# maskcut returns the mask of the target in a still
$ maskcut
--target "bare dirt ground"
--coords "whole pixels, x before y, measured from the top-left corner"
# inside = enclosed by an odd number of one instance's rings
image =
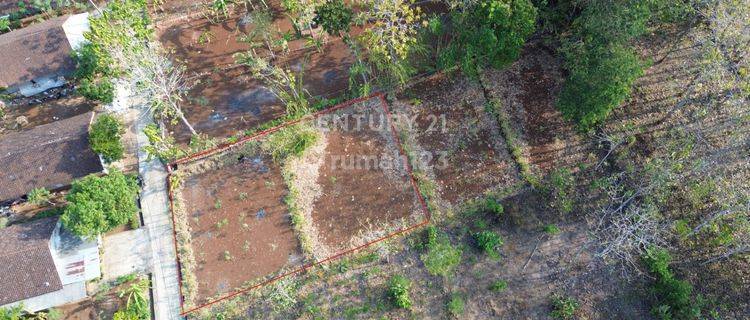
[[[210,298],[230,292],[248,282],[274,273],[285,267],[292,267],[302,262],[296,237],[291,227],[288,211],[283,199],[287,192],[278,166],[267,156],[252,151],[222,156],[220,167],[190,175],[186,178],[181,192],[191,231],[191,244],[195,261],[194,273],[198,281],[196,303],[206,303]]]
[[[520,59],[504,70],[488,69],[483,75],[491,97],[499,100],[510,116],[510,123],[519,136],[523,152],[531,165],[534,173],[543,176],[555,169],[567,168],[577,172],[577,165],[585,161],[592,149],[591,140],[577,134],[574,124],[565,120],[555,106],[556,96],[561,87],[563,76],[559,62],[539,44],[532,43],[526,46]]]
[[[519,182],[516,166],[508,154],[508,149],[498,130],[497,122],[485,111],[486,101],[478,84],[460,76],[456,77],[440,75],[412,87],[394,102],[394,112],[398,113],[400,130],[407,130],[415,145],[411,146],[419,158],[420,167],[430,171],[438,185],[440,197],[451,205],[483,195],[486,191],[511,186]]]
[[[419,205],[417,196],[411,184],[411,179],[404,165],[404,160],[401,156],[378,97],[364,103],[355,105],[330,115],[332,117],[342,117],[350,120],[344,125],[338,125],[333,121],[325,125],[327,146],[323,154],[324,160],[319,170],[317,182],[321,190],[321,194],[312,205],[312,221],[324,245],[337,251],[354,247],[356,238],[364,234],[373,233],[402,219],[406,219],[414,224],[426,218]],[[356,118],[367,119],[358,129]]]
[[[278,118],[284,114],[284,108],[272,93],[260,82],[252,78],[246,69],[235,64],[234,54],[249,50],[249,45],[238,40],[240,36],[251,32],[254,28],[251,17],[246,14],[243,6],[236,6],[228,18],[216,23],[206,18],[205,7],[198,4],[183,5],[170,9],[172,5],[168,1],[163,11],[157,10],[157,20],[164,18],[157,25],[157,38],[171,53],[173,59],[186,66],[191,88],[183,108],[189,120],[198,131],[212,137],[222,138],[240,133],[257,125]],[[349,67],[354,62],[350,51],[339,38],[329,38],[319,51],[307,43],[306,38],[289,41],[289,54],[274,62],[296,72],[301,72],[305,88],[314,96],[330,97],[337,96],[348,88]],[[274,31],[291,33],[292,27],[288,18],[282,15],[279,3],[271,2]],[[190,132],[180,124],[170,128],[178,142],[185,143],[190,139]],[[270,56],[270,52],[263,47],[254,49],[260,54]],[[321,29],[313,30],[318,37],[326,37]],[[192,11],[183,11],[192,6]]]

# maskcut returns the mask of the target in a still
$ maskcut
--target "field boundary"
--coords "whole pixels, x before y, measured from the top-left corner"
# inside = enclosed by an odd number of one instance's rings
[[[426,202],[419,188],[410,162],[395,128],[388,104],[383,93],[376,93],[371,95],[350,100],[334,106],[294,120],[289,121],[273,127],[242,138],[235,142],[222,144],[213,148],[178,159],[166,165],[167,171],[167,181],[169,205],[173,227],[173,243],[175,248],[178,271],[178,281],[180,293],[180,315],[184,316],[215,304],[270,284],[284,278],[302,273],[313,267],[327,263],[375,244],[424,226],[430,222],[431,215]],[[171,178],[174,171],[179,165],[200,160],[231,149],[287,127],[309,120],[314,120],[322,116],[367,100],[375,99],[379,100],[390,126],[390,131],[398,148],[400,157],[403,159],[407,173],[424,215],[424,221],[400,229],[356,247],[339,252],[321,260],[308,263],[244,289],[238,290],[216,299],[184,311],[184,304],[182,267],[177,240],[173,190],[171,182]]]

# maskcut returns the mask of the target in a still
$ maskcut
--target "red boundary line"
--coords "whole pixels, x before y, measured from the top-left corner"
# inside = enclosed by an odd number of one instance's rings
[[[400,139],[394,126],[388,104],[383,93],[376,93],[371,95],[347,101],[333,107],[319,111],[299,119],[286,122],[243,138],[235,142],[223,144],[211,149],[181,158],[167,165],[167,186],[169,191],[168,195],[173,226],[173,238],[178,270],[178,281],[180,293],[180,316],[185,316],[200,309],[207,307],[277,281],[286,277],[301,273],[311,268],[337,259],[372,245],[421,227],[429,223],[431,218],[426,201],[420,191],[416,180],[414,176],[412,166],[404,150]],[[171,181],[171,177],[177,165],[199,160],[268,134],[289,126],[308,120],[316,119],[321,116],[373,98],[378,98],[389,122],[391,131],[399,150],[401,156],[404,160],[406,170],[410,178],[411,185],[419,200],[421,208],[425,215],[424,221],[396,231],[356,247],[337,253],[322,260],[306,264],[298,268],[266,280],[262,282],[193,308],[183,311],[184,305],[181,262],[178,251],[174,205]]]

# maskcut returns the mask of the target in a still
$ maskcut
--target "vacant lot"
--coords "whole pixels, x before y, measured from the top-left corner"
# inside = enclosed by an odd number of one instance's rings
[[[424,219],[403,158],[399,156],[399,150],[379,99],[375,98],[364,103],[356,105],[330,115],[332,121],[324,124],[326,147],[323,153],[323,162],[319,170],[317,181],[321,194],[314,203],[312,210],[312,220],[316,228],[320,233],[323,244],[329,248],[348,249],[362,242],[357,236],[373,237],[378,231],[402,219],[417,222]],[[346,124],[337,123],[334,119],[349,120]],[[356,119],[367,119],[366,123],[362,120],[360,129]]]
[[[203,6],[196,4],[192,14],[168,14],[173,10],[182,11],[181,6],[173,7],[169,2],[163,5],[165,11],[156,15],[172,16],[157,24],[157,38],[170,53],[173,60],[183,64],[186,68],[190,88],[183,108],[189,120],[198,131],[211,137],[224,138],[284,115],[284,107],[262,83],[252,78],[247,69],[235,64],[234,54],[250,50],[250,45],[240,38],[254,31],[256,17],[246,12],[243,6],[235,6],[228,17],[220,19],[212,16]],[[305,88],[314,96],[330,97],[338,95],[348,88],[349,68],[353,62],[350,51],[339,38],[329,38],[318,50],[309,44],[306,39],[293,39],[288,42],[289,54],[277,55],[275,63],[293,71],[301,74]],[[282,14],[278,3],[269,3],[272,20],[269,28],[276,38],[293,30],[290,21]],[[173,135],[180,142],[188,142],[191,134],[181,126],[172,126]],[[265,45],[252,49],[260,54],[271,57],[271,53]],[[323,30],[313,30],[319,36],[324,36]]]
[[[194,264],[191,268],[197,282],[196,303],[204,303],[214,296],[226,294],[248,282],[273,274],[283,268],[299,265],[302,261],[297,240],[292,229],[287,208],[282,201],[287,192],[278,166],[267,156],[257,151],[254,145],[247,145],[242,151],[225,154],[218,157],[192,163],[179,170],[187,175],[179,192],[190,234],[190,244],[194,261],[186,261],[188,256],[181,256],[183,263]]]
[[[482,196],[486,191],[511,186],[519,182],[516,168],[498,128],[497,123],[485,109],[487,102],[478,83],[469,80],[461,76],[457,78],[441,75],[423,82],[405,92],[394,105],[394,111],[398,112],[400,129],[408,131],[408,143],[423,170],[437,183],[439,196],[450,205],[456,205],[466,200]]]

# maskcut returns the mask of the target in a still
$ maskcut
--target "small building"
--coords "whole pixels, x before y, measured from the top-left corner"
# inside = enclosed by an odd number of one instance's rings
[[[0,308],[7,308],[22,304],[25,311],[32,312],[79,301],[87,297],[86,281],[100,277],[99,238],[90,240],[81,238],[62,228],[58,217],[49,217],[26,223],[13,225],[0,230],[0,264],[3,268],[0,278]]]
[[[86,41],[83,35],[89,28],[88,13],[61,16],[0,35],[0,87],[11,93],[17,92],[25,96],[30,96],[44,91],[51,88],[62,86],[66,80],[75,70],[75,63],[71,56],[72,51],[79,48]]]
[[[94,112],[89,112],[77,116],[38,126],[28,130],[7,134],[0,138],[0,196],[0,205],[16,202],[35,188],[45,188],[51,190],[63,189],[69,186],[74,180],[93,173],[100,173],[105,171],[99,156],[92,151],[89,145],[88,134],[89,127],[94,117]]]

